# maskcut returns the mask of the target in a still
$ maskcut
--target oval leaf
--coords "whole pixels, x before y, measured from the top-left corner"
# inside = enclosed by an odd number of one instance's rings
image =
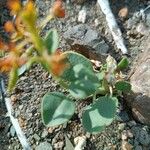
[[[62,124],[66,122],[71,118],[74,113],[75,109],[75,105],[73,101],[66,97],[64,94],[56,92],[50,92],[52,93],[48,93],[43,97],[42,102],[42,113],[41,111],[43,123],[47,126],[56,126]]]
[[[27,69],[27,65],[25,64],[19,68],[18,71],[18,76],[20,76],[25,73],[25,72]]]
[[[117,83],[116,81],[115,87],[116,89],[123,92],[127,92],[131,91],[131,84],[129,82],[125,81],[118,81]]]
[[[59,43],[59,38],[58,33],[56,29],[51,29],[53,30],[50,30],[46,37],[44,41],[47,48],[49,54],[54,53],[58,47]]]
[[[117,98],[113,97],[99,97],[96,102],[93,104],[87,107],[83,114],[82,119],[83,117],[82,122],[84,127],[88,132],[95,133],[100,132],[105,129],[106,126],[110,125],[113,120],[115,116],[116,111],[118,104],[118,102]]]
[[[10,72],[9,76],[8,89],[9,93],[10,91],[11,93],[14,88],[17,82],[18,78],[18,68],[12,68],[12,70]]]
[[[72,96],[76,98],[82,99],[87,97],[91,95],[98,89],[99,85],[99,81],[97,77],[93,72],[93,71],[90,70],[86,68],[81,64],[78,64],[73,67],[75,78],[76,76],[76,81],[71,82],[71,84],[69,86],[69,91]]]
[[[125,56],[119,63],[117,66],[117,70],[122,70],[128,67],[129,63],[127,58]]]
[[[93,67],[92,64],[89,59],[88,59],[82,55],[75,52],[69,51],[64,53],[63,54],[64,56],[65,54],[68,60],[69,66],[68,68],[67,66],[67,68],[61,76],[60,78],[66,81],[72,81],[76,80],[75,73],[73,69],[74,66],[78,64],[82,64],[84,67],[85,68],[89,69],[89,70],[93,71]]]

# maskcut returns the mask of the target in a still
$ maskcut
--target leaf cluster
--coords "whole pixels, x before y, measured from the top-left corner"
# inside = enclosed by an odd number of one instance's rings
[[[62,2],[60,1],[56,3],[55,7],[53,7],[51,14],[47,16],[42,25],[37,27],[37,14],[36,9],[32,1],[27,2],[25,6],[21,6],[18,0],[13,2],[10,6],[17,17],[14,24],[10,22],[5,25],[7,31],[11,32],[12,47],[0,41],[1,45],[0,49],[2,49],[5,54],[3,58],[0,59],[0,70],[10,71],[10,75],[8,87],[8,91],[12,91],[19,77],[35,63],[40,63],[46,71],[48,71],[59,84],[69,92],[65,96],[63,93],[57,92],[50,92],[46,93],[42,99],[41,110],[42,120],[45,125],[49,127],[52,126],[56,126],[67,122],[72,117],[75,112],[75,100],[85,100],[89,97],[93,99],[93,103],[83,109],[82,122],[83,125],[88,132],[95,133],[99,132],[105,129],[106,126],[110,125],[114,118],[118,105],[118,101],[117,96],[125,92],[129,92],[131,89],[131,84],[124,80],[125,78],[121,71],[128,66],[128,62],[126,58],[123,58],[118,64],[113,57],[109,56],[106,60],[106,64],[101,65],[100,69],[96,71],[93,69],[93,65],[90,60],[82,55],[72,51],[63,52],[58,48],[59,44],[59,37],[57,32],[55,29],[51,29],[43,39],[40,35],[40,32],[45,24],[53,18],[58,16],[59,17],[64,17],[65,13],[62,7]],[[24,60],[22,63],[22,58]]]

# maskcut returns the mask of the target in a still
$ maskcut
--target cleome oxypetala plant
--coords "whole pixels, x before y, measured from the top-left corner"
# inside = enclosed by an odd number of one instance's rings
[[[5,30],[10,34],[10,42],[6,44],[4,41],[0,40],[0,49],[3,54],[0,59],[0,71],[9,73],[8,91],[11,92],[16,84],[19,77],[24,71],[30,69],[33,64],[40,63],[46,71],[48,71],[59,84],[68,91],[68,94],[64,94],[59,92],[54,92],[46,93],[42,99],[41,112],[43,122],[47,127],[55,126],[66,123],[73,115],[75,111],[75,100],[85,100],[90,97],[94,101],[88,107],[83,108],[82,123],[87,132],[96,133],[105,129],[105,127],[111,124],[115,116],[118,105],[118,101],[117,96],[125,92],[129,92],[131,89],[131,84],[124,80],[125,76],[120,72],[128,66],[128,62],[126,58],[124,58],[117,64],[115,60],[110,55],[106,60],[106,64],[102,65],[99,70],[95,71],[91,62],[91,61],[82,55],[72,51],[63,52],[58,49],[59,41],[58,33],[55,29],[51,29],[43,39],[40,35],[41,31],[49,21],[55,18],[61,18],[65,17],[65,11],[61,0],[56,0],[48,15],[39,26],[37,23],[37,11],[34,2],[29,0],[23,6],[19,0],[9,0],[8,5],[12,15],[15,16],[15,20],[6,22],[4,26]]]

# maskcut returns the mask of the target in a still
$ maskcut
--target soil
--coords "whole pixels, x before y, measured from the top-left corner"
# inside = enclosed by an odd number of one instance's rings
[[[75,138],[85,135],[87,139],[85,150],[121,150],[123,143],[127,142],[128,146],[132,146],[136,150],[150,150],[150,143],[147,139],[150,139],[150,128],[135,121],[126,106],[123,98],[120,98],[120,106],[118,109],[118,114],[114,122],[101,133],[96,135],[92,135],[88,133],[86,133],[81,124],[81,109],[87,105],[90,101],[89,100],[81,102],[76,103],[77,107],[75,114],[66,126],[61,126],[53,128],[46,128],[41,121],[40,109],[41,101],[41,97],[49,91],[61,91],[65,92],[54,80],[53,82],[51,75],[50,75],[42,69],[40,65],[36,65],[29,71],[24,73],[19,80],[15,89],[11,96],[11,99],[13,103],[14,114],[19,120],[21,126],[32,148],[32,149],[36,149],[37,146],[46,141],[50,143],[54,149],[59,150],[63,150],[65,146],[65,134],[70,139],[73,144]],[[86,23],[92,28],[98,31],[105,40],[110,47],[109,53],[118,61],[122,55],[117,49],[111,35],[106,22],[105,17],[101,11],[95,0],[88,0],[82,4],[77,4],[70,1],[72,0],[65,0],[66,13],[67,12],[65,19],[61,19],[55,20],[48,24],[44,29],[42,35],[46,34],[50,28],[54,27],[58,30],[61,36],[61,41],[60,46],[64,51],[70,49],[63,37],[63,33],[71,26],[79,24],[77,20],[79,11],[82,9],[86,9],[87,16]],[[128,22],[134,14],[144,8],[148,5],[148,1],[128,0],[114,0],[109,3],[111,3],[111,7],[121,30],[123,32],[123,36],[125,40],[125,43],[129,51],[128,59],[130,60],[131,66],[130,70],[133,66],[133,62],[138,54],[142,52],[143,48],[143,44],[147,37],[146,35],[142,35],[136,31],[136,23],[133,28],[128,28]],[[4,117],[0,114],[0,126],[2,121],[6,125],[2,128],[0,127],[0,150],[21,150],[22,148],[10,122]],[[39,9],[39,23],[48,12],[52,4],[52,0],[51,1],[45,0],[36,0],[36,4]],[[4,34],[3,27],[2,27],[5,21],[8,20],[8,12],[6,8],[1,8],[0,11],[1,12],[0,16],[1,20],[0,23],[0,34],[7,39],[8,35]],[[124,7],[128,7],[129,13],[125,19],[119,17],[118,14],[119,10]],[[96,24],[96,20],[98,20],[98,25]],[[145,143],[146,139],[148,141],[149,142]],[[125,136],[125,139],[122,137]]]

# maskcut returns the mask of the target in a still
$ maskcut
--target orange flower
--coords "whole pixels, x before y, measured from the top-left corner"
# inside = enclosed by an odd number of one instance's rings
[[[8,45],[9,52],[10,51],[17,52],[18,51],[16,47],[16,44],[12,42],[11,41]]]
[[[6,32],[10,32],[11,33],[15,31],[15,29],[13,23],[11,21],[7,21],[4,25],[4,28]]]
[[[31,0],[30,1],[29,0],[25,6],[25,9],[29,12],[31,12],[35,10],[34,4],[35,3]]]
[[[57,0],[56,3],[55,1],[52,9],[52,12],[54,16],[60,18],[64,18],[65,16],[65,10],[62,5],[62,1],[61,0]]]
[[[34,2],[31,0],[29,0],[24,7],[24,8],[21,13],[21,14],[23,21],[25,21],[28,25],[32,26],[35,25],[37,17],[37,14],[36,9],[34,5]]]
[[[8,0],[8,4],[7,2],[8,7],[11,11],[12,14],[15,15],[21,10],[21,5],[20,0]]]
[[[14,58],[10,55],[5,57],[0,59],[0,71],[3,72],[9,72],[11,69],[13,65]]]
[[[65,55],[64,55],[59,51],[57,52],[51,56],[50,61],[50,63],[51,71],[53,75],[58,77],[59,76],[64,72],[64,69],[68,67],[68,65],[67,60]]]
[[[9,50],[8,49],[8,45],[1,40],[1,37],[0,39],[0,50],[5,51]]]
[[[3,41],[0,39],[0,50],[1,50],[5,49],[5,45]]]
[[[19,67],[20,66],[21,66],[26,63],[26,58],[24,57],[20,57],[14,54],[15,53],[11,53],[5,57],[0,59],[0,71],[3,72],[8,72],[15,66]]]

